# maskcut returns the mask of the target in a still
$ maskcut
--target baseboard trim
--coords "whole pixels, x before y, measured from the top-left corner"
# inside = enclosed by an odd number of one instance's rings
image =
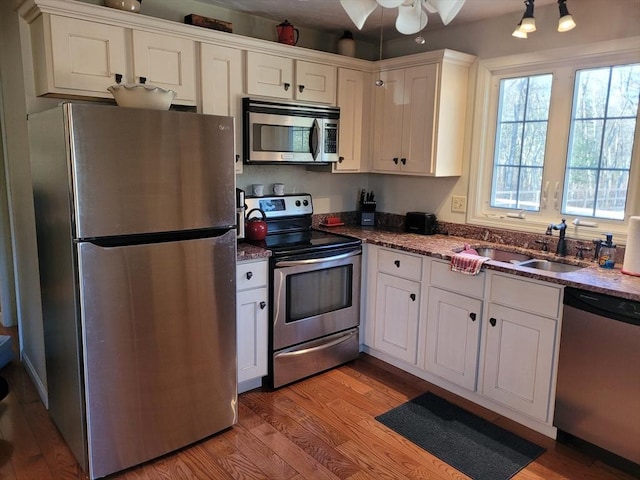
[[[32,380],[39,395],[46,409],[48,410],[48,393],[46,388],[37,374],[37,372],[29,358],[24,351],[21,351],[21,360],[24,367]]]

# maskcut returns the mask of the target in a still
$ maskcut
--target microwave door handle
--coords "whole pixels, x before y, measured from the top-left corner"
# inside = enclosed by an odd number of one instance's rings
[[[320,152],[320,138],[321,130],[320,125],[317,119],[314,119],[312,127],[310,133],[310,147],[312,156],[315,161],[317,159]]]

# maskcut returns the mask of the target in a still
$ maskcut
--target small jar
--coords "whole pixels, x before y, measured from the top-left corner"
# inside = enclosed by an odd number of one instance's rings
[[[142,0],[104,0],[104,5],[108,7],[127,11],[135,13],[139,13],[140,12]]]
[[[604,268],[613,269],[615,264],[616,245],[612,241],[612,234],[608,233],[606,236],[606,241],[601,242],[599,250],[598,259],[598,263],[600,267]]]
[[[355,57],[355,52],[356,48],[355,41],[351,32],[349,31],[344,31],[343,35],[338,41],[337,48],[338,46],[338,54],[351,57]]]

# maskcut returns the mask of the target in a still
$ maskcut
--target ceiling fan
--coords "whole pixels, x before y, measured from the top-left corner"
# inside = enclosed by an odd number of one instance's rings
[[[379,5],[385,8],[398,8],[398,13],[395,26],[398,31],[405,35],[411,35],[419,32],[426,26],[428,18],[426,12],[439,14],[445,26],[457,15],[466,0],[339,0],[342,6],[357,28],[361,30],[368,17]]]

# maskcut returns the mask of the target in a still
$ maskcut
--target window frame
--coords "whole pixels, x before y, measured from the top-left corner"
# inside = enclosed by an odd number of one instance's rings
[[[561,215],[565,168],[569,143],[575,74],[577,70],[640,62],[640,36],[625,39],[484,60],[478,62],[476,72],[477,76],[472,127],[469,174],[469,208],[466,221],[470,224],[540,233],[544,233],[549,223],[559,223],[563,217],[569,226],[566,234],[572,238],[590,240],[601,237],[605,232],[613,233],[615,239],[622,243],[626,242],[629,216],[640,215],[640,111],[637,117],[626,209],[624,220],[612,220],[589,217],[579,217],[581,221],[598,224],[596,228],[572,225],[576,215]],[[504,78],[538,75],[551,72],[553,77],[543,178],[540,211],[527,211],[522,219],[517,210],[490,206],[491,197],[494,151],[496,136],[500,82]],[[562,161],[551,161],[558,158]]]

